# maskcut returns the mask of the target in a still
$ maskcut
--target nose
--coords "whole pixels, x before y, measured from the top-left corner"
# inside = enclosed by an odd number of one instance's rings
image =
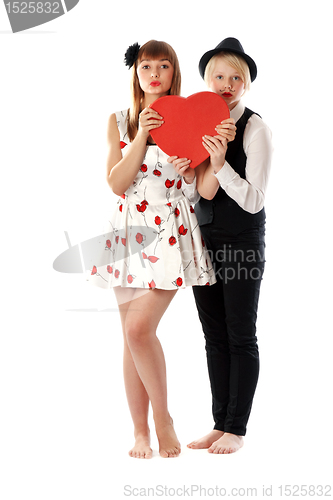
[[[151,73],[151,77],[154,78],[158,78],[159,76],[159,74],[158,69],[152,69]]]

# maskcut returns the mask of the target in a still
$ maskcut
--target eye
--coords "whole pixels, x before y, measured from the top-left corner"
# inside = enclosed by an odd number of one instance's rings
[[[223,78],[223,76],[219,75],[215,77],[217,78],[215,79],[222,80]]]
[[[165,64],[160,67],[163,69],[168,69],[169,66]]]
[[[240,77],[236,76],[232,78],[236,81],[239,81],[240,79]]]

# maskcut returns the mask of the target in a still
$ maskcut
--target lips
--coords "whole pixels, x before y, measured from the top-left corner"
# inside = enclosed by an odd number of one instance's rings
[[[230,97],[233,95],[231,93],[227,92],[226,92],[222,94],[224,98],[225,97]]]
[[[157,87],[161,85],[159,81],[154,81],[149,84],[153,87]]]

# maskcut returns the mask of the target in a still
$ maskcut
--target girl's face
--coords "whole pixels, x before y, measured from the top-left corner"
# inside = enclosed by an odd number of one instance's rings
[[[238,103],[244,91],[244,83],[241,79],[238,72],[231,66],[224,61],[217,59],[209,82],[209,88],[214,92],[220,95],[226,102],[231,111]]]
[[[160,97],[168,94],[171,87],[174,71],[173,66],[168,59],[163,58],[159,60],[153,59],[150,60],[146,59],[141,60],[137,68],[137,74],[139,79],[139,83],[141,88],[145,94],[151,94]]]

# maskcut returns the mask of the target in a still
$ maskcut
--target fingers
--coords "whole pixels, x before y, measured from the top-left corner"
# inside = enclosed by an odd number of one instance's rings
[[[169,163],[173,163],[174,167],[178,168],[182,168],[186,167],[187,168],[191,162],[192,161],[186,158],[179,158],[176,156],[172,156],[167,159],[167,160]]]
[[[176,156],[172,156],[168,158],[167,161],[169,163],[173,163],[175,159],[176,160],[178,157]]]
[[[207,135],[202,138],[203,142],[202,143],[205,148],[210,151],[217,152],[222,152],[226,149],[227,145],[227,140],[219,135],[217,136],[207,136]]]
[[[175,171],[182,176],[186,178],[187,182],[190,183],[192,182],[195,176],[195,172],[193,170],[190,166],[191,160],[186,158],[179,158],[176,156],[172,156],[167,159],[168,162],[173,164]]]
[[[236,128],[234,119],[230,118],[221,122],[221,124],[218,124],[215,129],[219,135],[220,135],[225,138],[229,141],[233,141],[235,137],[237,128]]]
[[[140,113],[139,118],[139,123],[140,127],[150,130],[161,126],[164,122],[162,117],[154,110],[148,107],[147,107]]]

